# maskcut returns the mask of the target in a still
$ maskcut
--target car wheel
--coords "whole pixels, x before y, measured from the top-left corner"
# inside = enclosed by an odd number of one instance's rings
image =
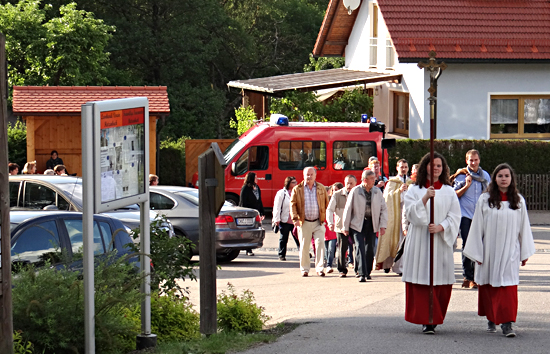
[[[240,253],[240,249],[229,249],[223,251],[225,252],[216,254],[216,256],[217,262],[230,262],[238,257],[239,253]]]
[[[226,201],[235,206],[238,206],[239,202],[239,197],[235,195],[231,194],[226,194]]]

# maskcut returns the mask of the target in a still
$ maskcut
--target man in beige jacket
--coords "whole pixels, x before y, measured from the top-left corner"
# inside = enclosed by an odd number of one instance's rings
[[[355,266],[356,276],[360,278],[359,282],[364,282],[371,278],[370,274],[372,270],[374,257],[374,249],[376,232],[384,235],[388,219],[386,205],[383,195],[380,189],[374,186],[376,177],[374,172],[370,170],[364,170],[362,176],[362,184],[352,189],[347,199],[343,215],[343,233],[347,235],[351,233],[354,239],[355,247]]]
[[[333,193],[332,197],[330,200],[327,210],[327,218],[328,226],[330,231],[336,231],[337,235],[338,251],[338,265],[337,265],[340,277],[346,277],[348,271],[346,263],[346,253],[348,249],[348,236],[343,234],[343,221],[342,219],[347,198],[350,192],[357,184],[357,178],[353,175],[347,175],[344,181],[344,185],[345,187]]]
[[[303,170],[304,180],[293,189],[291,199],[291,217],[295,226],[298,228],[298,235],[300,243],[300,269],[303,277],[307,277],[310,270],[310,264],[309,251],[312,238],[314,239],[316,249],[315,262],[316,271],[319,276],[325,276],[324,269],[324,252],[325,254],[324,241],[325,229],[324,224],[326,216],[326,211],[329,201],[325,186],[315,181],[316,177],[316,170],[312,167],[308,167]]]

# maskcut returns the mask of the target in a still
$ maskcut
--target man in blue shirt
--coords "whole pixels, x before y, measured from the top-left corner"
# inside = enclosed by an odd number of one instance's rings
[[[466,158],[467,168],[459,169],[451,179],[454,179],[453,187],[456,192],[459,199],[462,216],[460,226],[460,232],[463,242],[463,250],[466,244],[475,209],[476,204],[480,196],[486,189],[491,180],[490,175],[479,166],[480,160],[480,156],[477,150],[471,149],[466,154]],[[473,288],[477,287],[474,281],[474,277],[475,263],[466,257],[462,256],[464,282],[463,280],[462,288]]]

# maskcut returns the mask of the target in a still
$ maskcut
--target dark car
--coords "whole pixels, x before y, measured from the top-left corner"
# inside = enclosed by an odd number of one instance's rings
[[[9,176],[10,209],[15,210],[40,210],[83,211],[82,194],[82,179],[77,177],[65,176],[23,175]],[[127,227],[134,228],[139,227],[140,219],[139,207],[136,203],[123,208],[103,213],[101,213],[121,220]],[[164,225],[171,235],[173,230],[169,220]],[[150,212],[150,217],[151,221],[158,215],[154,212]]]
[[[258,248],[263,246],[263,241],[265,237],[265,231],[262,227],[259,212],[249,208],[235,207],[227,203],[222,208],[216,220],[216,252],[218,261],[226,262],[235,259],[241,250]],[[176,235],[184,236],[195,243],[194,254],[198,254],[199,232],[199,198],[197,189],[177,186],[150,186],[150,205],[151,209],[166,215],[173,225]]]
[[[70,262],[74,260],[77,253],[81,253],[83,247],[82,214],[78,212],[10,211],[11,246],[12,263],[43,265],[46,259],[55,264],[66,260]],[[103,255],[113,250],[117,250],[117,255],[122,256],[131,253],[126,245],[133,242],[128,233],[127,228],[117,219],[101,215],[94,215],[93,237],[94,255],[98,256]]]

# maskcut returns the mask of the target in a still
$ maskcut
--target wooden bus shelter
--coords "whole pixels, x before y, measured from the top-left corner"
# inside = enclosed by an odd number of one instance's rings
[[[15,86],[13,90],[13,114],[19,116],[26,122],[27,130],[27,161],[37,161],[37,169],[40,173],[46,169],[46,162],[50,157],[51,150],[56,150],[70,173],[75,173],[82,176],[81,125],[81,105],[87,102],[114,99],[136,97],[147,97],[149,101],[149,120],[150,128],[149,135],[150,157],[156,156],[157,146],[156,121],[162,117],[166,117],[170,112],[169,103],[166,86],[151,87],[143,86],[40,86]],[[156,158],[150,158],[150,173],[156,173]]]

